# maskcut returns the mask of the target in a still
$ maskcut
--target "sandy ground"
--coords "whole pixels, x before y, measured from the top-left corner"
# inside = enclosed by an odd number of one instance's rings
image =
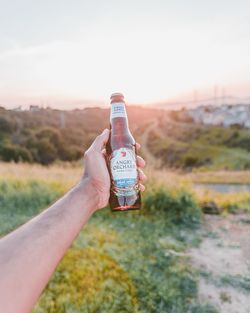
[[[242,214],[225,217],[212,215],[205,215],[204,220],[204,226],[202,232],[203,239],[199,247],[191,250],[190,255],[193,263],[196,268],[201,271],[207,273],[207,275],[201,275],[199,281],[199,299],[201,303],[210,303],[215,305],[221,313],[250,313],[250,291],[235,285],[226,284],[221,281],[222,277],[233,277],[236,281],[242,278],[246,277],[250,278],[250,215]]]

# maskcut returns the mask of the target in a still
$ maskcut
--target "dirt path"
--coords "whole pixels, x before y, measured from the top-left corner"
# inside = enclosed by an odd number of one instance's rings
[[[225,217],[210,215],[205,215],[204,226],[202,232],[202,241],[199,247],[191,250],[190,255],[194,266],[200,271],[199,288],[199,300],[203,303],[210,303],[215,305],[218,309],[220,313],[250,313],[250,215],[242,214]]]
[[[164,136],[161,131],[158,124],[159,123],[158,119],[153,119],[151,124],[148,126],[143,134],[141,134],[140,141],[141,139],[141,144],[143,148],[143,152],[144,152],[147,163],[154,167],[156,169],[162,168],[161,167],[161,160],[156,158],[151,152],[147,145],[149,138],[148,138],[150,133],[152,130],[157,131],[155,132],[161,135],[159,136]]]
[[[148,126],[143,134],[142,133],[140,138],[141,142],[141,146],[143,147],[143,152],[144,152],[147,163],[152,165],[158,163],[158,161],[155,157],[151,152],[149,149],[147,144],[148,142],[149,133],[153,130],[157,128],[158,124],[158,120],[156,119],[155,118],[149,126]]]

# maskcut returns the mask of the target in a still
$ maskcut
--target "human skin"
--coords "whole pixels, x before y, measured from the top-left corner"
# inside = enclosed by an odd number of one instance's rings
[[[9,313],[27,313],[31,311],[48,282],[56,267],[82,228],[94,212],[106,206],[109,198],[110,179],[105,160],[105,152],[104,148],[109,136],[109,130],[105,129],[102,134],[97,137],[84,156],[85,171],[82,180],[60,199],[41,213],[8,235],[0,239],[0,312]],[[137,166],[141,168],[145,166],[145,162],[139,155],[137,158]],[[139,168],[139,178],[141,183],[147,178]],[[144,185],[140,184],[142,192],[144,189]]]

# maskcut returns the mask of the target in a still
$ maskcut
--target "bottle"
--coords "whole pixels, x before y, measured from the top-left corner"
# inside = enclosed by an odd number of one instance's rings
[[[124,96],[120,93],[115,93],[110,96],[111,101],[110,120],[110,136],[106,146],[108,166],[111,179],[111,185],[109,203],[112,211],[117,211],[138,210],[141,206],[141,194],[139,188],[139,179],[136,161],[136,146],[135,141],[129,129],[125,103],[124,100]]]

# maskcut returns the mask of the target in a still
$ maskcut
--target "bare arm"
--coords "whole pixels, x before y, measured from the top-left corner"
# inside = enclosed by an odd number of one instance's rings
[[[91,215],[95,206],[96,196],[91,189],[87,180],[85,180],[69,192],[61,199],[42,213],[0,241],[0,305],[3,312],[9,313],[30,312],[59,262],[82,227]]]
[[[43,212],[16,230],[0,240],[0,304],[1,312],[8,313],[27,313],[31,311],[39,297],[49,280],[57,265],[83,226],[94,212],[98,209],[103,207],[107,204],[109,195],[110,181],[102,149],[108,138],[109,131],[105,130],[101,135],[96,138],[94,142],[85,155],[85,173],[81,181],[70,191],[54,204]],[[140,158],[137,159],[140,166],[144,166],[144,161]],[[141,172],[141,181],[146,177]]]

